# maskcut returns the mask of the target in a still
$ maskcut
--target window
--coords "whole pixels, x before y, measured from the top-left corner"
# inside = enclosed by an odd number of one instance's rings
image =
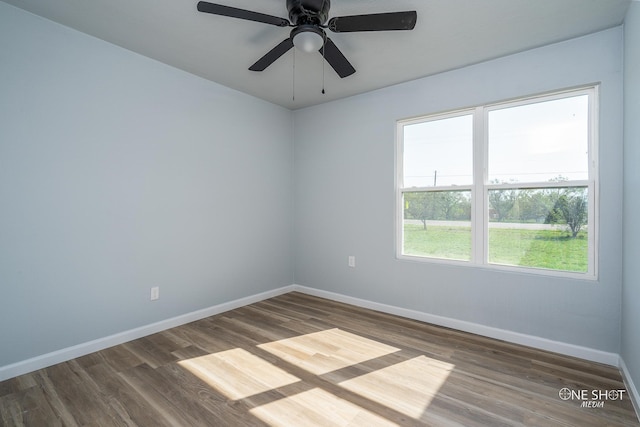
[[[397,142],[398,202],[398,257],[423,260],[439,260],[508,269],[529,269],[545,274],[596,277],[597,174],[596,153],[596,87],[585,88],[398,122]]]

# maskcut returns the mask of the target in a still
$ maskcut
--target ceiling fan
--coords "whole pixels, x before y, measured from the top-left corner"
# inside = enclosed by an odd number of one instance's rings
[[[197,5],[197,11],[263,23],[281,27],[293,27],[288,38],[280,43],[251,66],[248,70],[257,71],[263,71],[291,48],[295,47],[307,52],[319,51],[340,77],[343,78],[355,73],[355,69],[338,48],[326,34],[325,28],[336,33],[374,31],[405,30],[412,30],[415,26],[417,18],[417,11],[408,11],[334,17],[327,22],[330,6],[330,0],[286,0],[286,4],[289,15],[289,19],[282,18],[261,13],[203,1],[199,1]]]

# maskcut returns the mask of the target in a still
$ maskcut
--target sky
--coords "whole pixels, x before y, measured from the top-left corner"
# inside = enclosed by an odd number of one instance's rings
[[[510,183],[515,182],[546,182],[559,176],[574,180],[588,180],[589,114],[588,95],[577,95],[569,98],[550,100],[523,105],[488,109],[485,125],[488,138],[488,182]],[[403,155],[404,187],[421,187],[463,185],[471,185],[473,174],[473,118],[471,112],[464,115],[404,125],[404,151]]]

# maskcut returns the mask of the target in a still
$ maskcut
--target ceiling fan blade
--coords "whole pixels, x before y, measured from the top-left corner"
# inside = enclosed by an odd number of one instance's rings
[[[402,30],[412,30],[415,26],[417,19],[417,15],[416,11],[405,11],[403,12],[397,12],[373,14],[336,17],[332,18],[328,23],[328,27],[331,31],[339,33],[344,32],[379,31]]]
[[[323,55],[325,59],[342,79],[353,74],[356,70],[350,63],[330,38],[326,37],[325,45],[318,51]]]
[[[291,38],[287,38],[275,47],[261,58],[248,69],[254,71],[262,71],[274,62],[294,46]]]
[[[207,2],[203,1],[199,1],[197,5],[197,10],[203,12],[246,20],[264,23],[281,27],[285,27],[290,25],[289,21],[286,19],[270,15],[222,5]]]

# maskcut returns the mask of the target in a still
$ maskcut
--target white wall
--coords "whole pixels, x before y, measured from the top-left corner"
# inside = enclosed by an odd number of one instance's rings
[[[0,1],[0,367],[26,359],[203,308],[292,283],[291,241],[292,237],[292,112],[186,73],[29,14]],[[160,301],[149,302],[149,288],[160,285]]]
[[[541,48],[342,100],[295,112],[295,280],[297,284],[403,308],[612,353],[619,353],[622,255],[621,209],[622,199],[622,29],[616,28],[585,37]],[[599,281],[591,281],[502,272],[476,267],[461,267],[396,260],[395,255],[394,212],[395,207],[394,172],[394,132],[397,119],[438,112],[597,82],[601,83],[600,147],[601,197]],[[357,255],[357,268],[347,268],[347,255]]]
[[[640,80],[640,2],[635,1],[631,4],[624,23],[625,62],[624,75],[625,92],[624,97],[624,209],[624,267],[622,303],[622,342],[621,355],[637,390],[640,390],[640,231],[640,224],[638,220],[640,209],[640,170],[638,163],[640,156]],[[640,406],[640,395],[636,395],[636,401]]]

